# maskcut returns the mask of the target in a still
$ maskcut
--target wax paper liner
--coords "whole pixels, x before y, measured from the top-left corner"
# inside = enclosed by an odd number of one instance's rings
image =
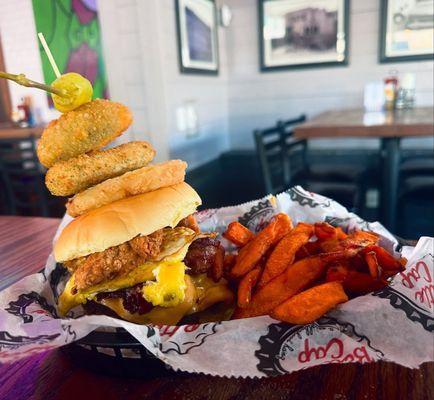
[[[368,223],[332,200],[306,191],[300,187],[295,187],[275,197],[270,197],[237,206],[202,211],[197,216],[203,231],[222,232],[230,221],[238,220],[257,233],[277,212],[286,212],[295,223],[302,221],[310,222],[325,221],[350,231],[355,229],[372,230],[382,235],[381,245],[392,251],[399,251],[409,259],[404,272],[395,276],[390,285],[384,289],[371,294],[359,297],[341,305],[314,323],[304,326],[286,324],[266,317],[194,325],[153,327],[143,326],[104,316],[80,316],[82,311],[76,309],[63,319],[57,318],[56,299],[68,277],[64,269],[55,263],[52,255],[48,259],[44,272],[26,277],[0,293],[0,363],[10,362],[48,349],[58,347],[78,340],[94,330],[122,327],[143,344],[147,350],[175,370],[202,373],[219,376],[250,377],[274,376],[326,363],[370,362],[386,360],[412,368],[418,367],[421,363],[434,360],[433,270],[434,238],[421,237],[415,248],[408,247],[400,248],[394,236],[378,223]],[[57,233],[69,222],[69,217],[64,217]],[[223,239],[224,245],[230,250],[230,244]]]

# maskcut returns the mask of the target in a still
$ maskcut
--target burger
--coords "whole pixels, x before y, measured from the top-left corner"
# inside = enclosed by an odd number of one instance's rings
[[[82,305],[87,313],[114,315],[128,321],[140,324],[160,324],[175,325],[185,317],[199,313],[218,303],[229,307],[234,297],[225,279],[215,275],[215,270],[222,270],[224,250],[219,241],[211,235],[201,233],[192,214],[201,203],[200,197],[186,182],[120,200],[95,209],[76,218],[63,229],[54,246],[54,259],[68,269],[70,276],[58,300],[59,314],[66,315],[72,308]]]

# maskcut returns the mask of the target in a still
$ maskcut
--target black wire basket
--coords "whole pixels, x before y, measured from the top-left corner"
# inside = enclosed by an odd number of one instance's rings
[[[129,377],[150,377],[165,376],[173,373],[173,370],[153,355],[139,342],[123,328],[99,328],[81,339],[62,348],[63,353],[73,362],[78,365],[99,373],[116,376]]]

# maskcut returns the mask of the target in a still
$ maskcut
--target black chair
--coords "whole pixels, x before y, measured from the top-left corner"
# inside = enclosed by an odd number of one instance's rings
[[[423,235],[427,235],[432,236],[434,231],[434,157],[425,152],[419,153],[416,150],[415,154],[403,156],[401,161],[399,175],[398,209],[399,211],[399,225],[398,230],[401,236],[409,238],[417,238]]]
[[[268,129],[254,131],[254,137],[258,156],[263,178],[265,193],[275,194],[281,192],[287,189],[290,183],[290,176],[285,155],[285,149],[286,145],[283,139],[282,131],[281,127],[276,126]]]
[[[54,215],[61,215],[60,207],[62,200],[51,195],[46,188],[44,182],[45,171],[42,165],[38,161],[36,153],[36,139],[30,136],[26,138],[8,139],[0,139],[0,173],[6,199],[6,213],[13,215],[26,215],[43,216],[48,217]]]
[[[416,239],[423,235],[432,236],[434,232],[434,175],[421,175],[415,176],[407,177],[400,186],[400,190],[398,196],[398,216],[399,220],[398,229],[398,234],[403,237],[412,239]]]
[[[340,163],[338,165],[334,164],[316,163],[308,162],[307,157],[307,140],[303,139],[299,139],[298,142],[303,145],[302,155],[301,159],[302,163],[302,169],[307,180],[314,180],[326,182],[343,182],[352,183],[360,181],[366,171],[365,167],[356,166],[348,164]],[[306,118],[303,114],[302,116],[294,120],[282,121],[278,121],[278,126],[281,126],[289,143],[295,141],[293,137],[293,130],[296,124],[304,122]]]
[[[404,180],[411,177],[420,176],[434,176],[434,157],[422,156],[413,156],[404,158],[400,166],[400,179]]]
[[[307,162],[307,144],[306,140],[295,139],[293,135],[293,129],[296,125],[305,121],[306,117],[302,114],[300,117],[286,121],[279,121],[275,127],[262,130],[256,130],[254,134],[257,151],[262,171],[266,193],[274,194],[285,190],[291,186],[299,184],[311,191],[333,198],[350,209],[359,212],[363,205],[364,193],[362,186],[364,169],[352,166],[322,165],[312,165]]]

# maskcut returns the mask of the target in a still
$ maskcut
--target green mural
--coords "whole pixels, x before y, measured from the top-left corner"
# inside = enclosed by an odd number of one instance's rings
[[[96,0],[33,0],[33,7],[37,31],[43,33],[61,73],[76,72],[87,78],[92,83],[94,90],[93,98],[108,98],[107,85],[102,50]],[[50,85],[56,78],[41,44],[39,46],[45,82]]]

